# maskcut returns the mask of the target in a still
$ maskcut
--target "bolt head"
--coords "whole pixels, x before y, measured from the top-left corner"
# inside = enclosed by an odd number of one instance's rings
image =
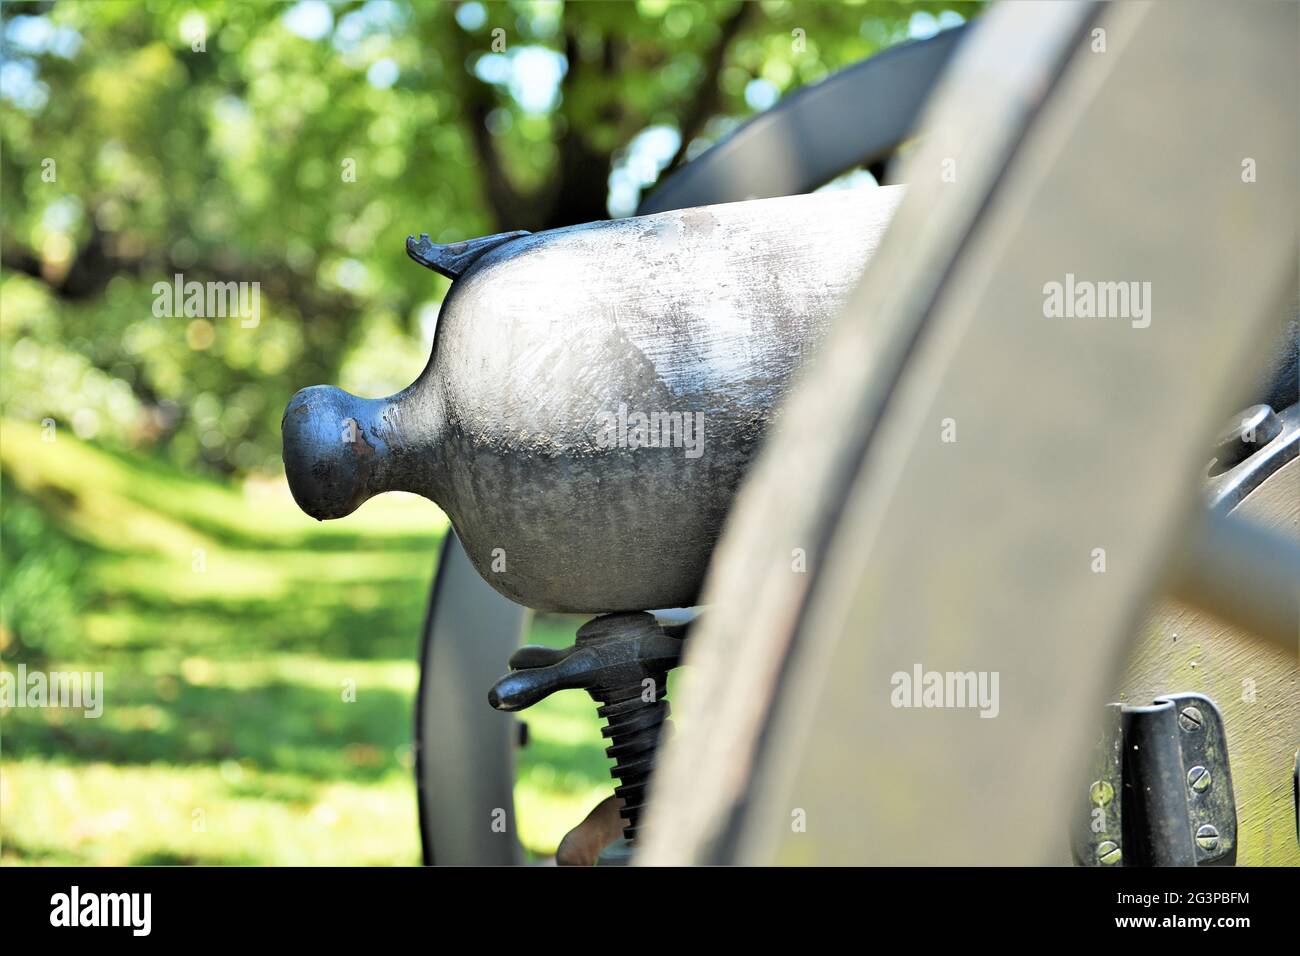
[[[1218,849],[1220,842],[1220,835],[1216,828],[1212,825],[1207,824],[1201,826],[1197,831],[1195,839],[1198,846],[1202,849],[1208,851],[1212,851]]]
[[[1184,731],[1193,732],[1200,730],[1203,726],[1203,716],[1200,710],[1194,706],[1190,706],[1183,708],[1179,715],[1179,725]]]
[[[1092,783],[1089,792],[1091,802],[1096,806],[1101,807],[1109,805],[1114,795],[1114,790],[1112,785],[1108,781],[1102,780],[1098,780]]]
[[[1120,848],[1116,842],[1107,840],[1099,844],[1096,851],[1098,861],[1103,865],[1111,866],[1120,863],[1122,859],[1122,853]]]
[[[1203,766],[1197,765],[1190,769],[1187,776],[1188,783],[1192,790],[1198,793],[1208,790],[1212,782],[1210,772]]]

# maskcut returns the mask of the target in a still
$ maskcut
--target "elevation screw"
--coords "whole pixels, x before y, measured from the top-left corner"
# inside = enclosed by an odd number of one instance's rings
[[[497,681],[489,694],[489,703],[498,710],[515,711],[528,707],[560,689],[585,689],[598,705],[597,714],[607,722],[601,733],[610,743],[605,754],[616,762],[610,773],[619,782],[614,791],[621,800],[625,839],[635,842],[646,801],[646,793],[660,738],[668,727],[669,704],[665,699],[668,673],[680,660],[682,640],[669,636],[649,612],[607,614],[590,620],[578,630],[575,645],[561,649],[537,646],[524,646],[510,658],[511,672]]]

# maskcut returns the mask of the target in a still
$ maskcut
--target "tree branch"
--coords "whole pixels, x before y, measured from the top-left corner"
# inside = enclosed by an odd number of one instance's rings
[[[684,162],[689,144],[701,134],[709,118],[719,110],[722,100],[718,82],[729,46],[745,25],[757,4],[742,0],[731,15],[721,23],[717,40],[705,55],[705,71],[694,97],[679,115],[680,144],[670,163],[665,167],[664,172],[670,171]]]
[[[542,224],[543,228],[554,228],[606,218],[607,181],[610,163],[610,152],[593,149],[571,107],[580,98],[572,94],[580,83],[598,83],[603,88],[618,72],[618,48],[609,37],[604,37],[599,63],[593,64],[583,60],[570,10],[575,8],[566,6],[564,39],[567,68],[562,87],[562,113],[564,130],[557,143],[559,158],[550,186],[545,192],[551,199]],[[617,104],[608,104],[597,119],[616,120]]]
[[[469,74],[465,65],[470,57],[483,51],[477,42],[453,20],[446,26],[447,34],[455,38],[453,46],[455,61],[451,66],[451,72],[459,77],[459,99],[463,117],[482,179],[485,199],[492,212],[498,230],[536,227],[536,203],[518,192],[509,178],[487,125],[488,115],[498,106],[493,88]]]

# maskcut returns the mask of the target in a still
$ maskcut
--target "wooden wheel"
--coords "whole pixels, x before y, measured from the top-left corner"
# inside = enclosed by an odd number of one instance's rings
[[[928,125],[932,136],[901,177],[914,184],[851,306],[791,403],[739,500],[712,567],[707,613],[693,637],[679,710],[684,730],[668,745],[654,789],[643,863],[993,864],[1063,862],[1086,784],[1087,754],[1111,694],[1182,691],[1184,650],[1149,649],[1171,620],[1162,616],[1119,682],[1139,625],[1203,517],[1200,482],[1216,425],[1246,398],[1293,299],[1296,244],[1296,8],[1126,4],[1009,6],[993,10],[962,50]],[[1242,659],[1274,697],[1261,716],[1246,718],[1224,701],[1224,717],[1266,757],[1243,757],[1237,807],[1245,862],[1293,860],[1294,807],[1284,814],[1278,755],[1295,744],[1295,654],[1227,633],[1201,639],[1217,668]],[[1068,276],[1149,281],[1160,303],[1150,322],[1050,318],[1044,285]],[[891,679],[913,667],[1001,675],[996,720],[968,710],[898,706]],[[1278,174],[1242,187],[1243,156]],[[1266,485],[1259,506],[1277,523],[1291,520]]]

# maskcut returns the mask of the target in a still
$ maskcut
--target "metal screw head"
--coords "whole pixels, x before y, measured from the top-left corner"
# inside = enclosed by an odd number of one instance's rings
[[[1107,781],[1103,780],[1099,780],[1092,783],[1089,790],[1090,800],[1095,806],[1102,807],[1107,806],[1113,798],[1114,794],[1113,786]]]
[[[1178,718],[1180,727],[1185,731],[1189,732],[1193,732],[1201,729],[1203,725],[1203,718],[1202,714],[1198,708],[1194,706],[1189,706],[1182,709]]]
[[[1208,790],[1211,784],[1211,775],[1206,767],[1198,765],[1190,769],[1187,776],[1188,784],[1194,791],[1199,793]]]
[[[1198,846],[1202,849],[1208,851],[1216,850],[1219,846],[1220,842],[1220,838],[1218,830],[1213,825],[1207,824],[1201,826],[1197,831],[1195,839]]]
[[[1099,844],[1096,852],[1098,861],[1103,865],[1115,865],[1122,861],[1122,853],[1120,847],[1115,842],[1107,840]]]

